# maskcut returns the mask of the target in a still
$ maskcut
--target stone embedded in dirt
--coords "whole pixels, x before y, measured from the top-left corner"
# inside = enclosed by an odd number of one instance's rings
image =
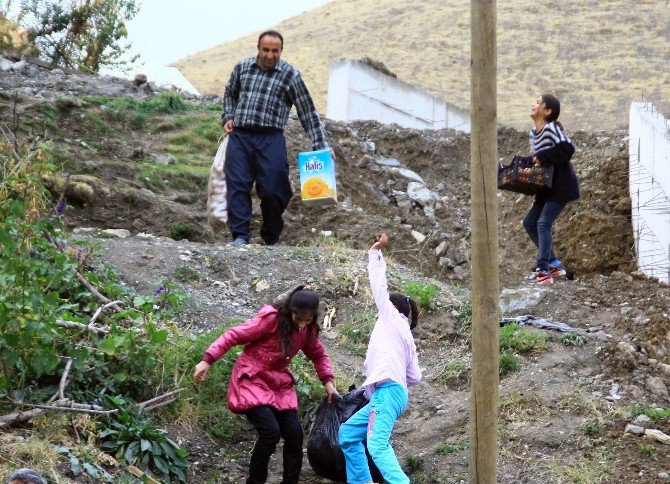
[[[643,414],[642,414],[636,417],[634,422],[639,425],[644,426],[645,426],[653,420],[648,416]]]
[[[541,291],[532,287],[521,287],[523,288],[516,289],[504,288],[500,295],[499,302],[500,311],[506,314],[513,311],[521,311],[537,305],[542,297]]]
[[[392,158],[377,158],[379,159],[374,159],[374,163],[384,167],[400,167],[401,163],[396,159]],[[364,158],[368,157],[370,155],[365,155]]]
[[[662,479],[670,479],[670,474],[667,472],[659,472],[658,475],[659,478]]]
[[[439,257],[445,252],[448,246],[448,245],[446,241],[442,241],[435,249],[436,256]]]
[[[412,230],[411,233],[412,237],[419,243],[423,243],[426,238],[426,235],[414,230]]]
[[[131,232],[126,229],[105,229],[100,232],[105,236],[106,236],[123,239],[128,237],[132,234],[129,233]]]
[[[662,431],[655,429],[645,429],[644,435],[651,439],[664,444],[670,444],[670,436],[666,435]]]
[[[668,390],[667,387],[661,378],[657,377],[649,376],[646,380],[645,384],[648,390],[655,395],[663,398],[667,401],[669,398]]]
[[[170,165],[178,163],[178,160],[173,155],[157,154],[156,153],[154,161],[156,164],[167,165],[165,166]]]
[[[632,354],[636,353],[636,348],[632,344],[622,341],[620,341],[617,345],[617,346],[622,352]]]
[[[635,425],[631,424],[627,424],[625,428],[625,433],[628,433],[633,435],[640,436],[644,434],[646,430],[642,427]]]
[[[420,183],[424,183],[423,178],[415,172],[411,170],[404,168],[394,167],[388,168],[388,172],[406,180]]]
[[[659,363],[658,366],[659,369],[664,373],[668,375],[670,375],[670,365],[663,363]]]
[[[410,199],[416,202],[423,207],[429,206],[433,206],[439,198],[439,196],[433,192],[431,190],[421,183],[415,182],[409,182],[407,188],[407,194]]]

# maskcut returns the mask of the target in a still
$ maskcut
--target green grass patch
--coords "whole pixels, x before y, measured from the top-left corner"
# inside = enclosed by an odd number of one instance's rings
[[[447,384],[452,384],[463,383],[467,378],[467,374],[468,370],[465,362],[461,360],[450,360],[445,365],[443,369],[439,374],[438,379]]]
[[[458,311],[457,320],[458,324],[457,331],[459,334],[463,335],[470,332],[472,321],[472,312],[473,310],[471,301],[465,301]]]
[[[503,351],[500,355],[499,366],[499,375],[502,377],[508,374],[515,372],[518,368],[518,358],[514,355]]]
[[[436,300],[436,297],[439,291],[439,287],[435,284],[418,281],[411,281],[400,285],[401,290],[408,295],[418,303],[422,309],[429,309],[433,308]]]
[[[175,240],[187,239],[195,233],[195,231],[192,225],[186,222],[179,221],[173,223],[169,226],[168,233],[171,238]]]
[[[446,455],[466,450],[470,447],[468,443],[458,444],[453,444],[439,443],[435,451],[438,454],[442,455]]]
[[[561,341],[564,346],[582,346],[586,344],[587,340],[586,336],[581,333],[577,332],[570,332],[572,333],[567,333],[562,336]]]
[[[358,312],[347,322],[337,326],[340,335],[340,339],[339,343],[344,347],[353,353],[360,356],[365,356],[370,336],[375,323],[375,318],[376,312],[372,310],[364,310]]]
[[[180,282],[184,283],[188,283],[193,282],[199,280],[199,274],[196,270],[189,266],[179,266],[174,269],[173,275],[175,279]]]
[[[519,328],[517,324],[512,323],[504,326],[500,329],[500,349],[522,354],[527,353],[539,352],[546,346],[546,336],[538,332]]]
[[[582,433],[588,436],[594,436],[598,434],[600,430],[600,424],[596,418],[590,418],[585,421],[581,424],[579,428]]]
[[[652,460],[658,460],[658,458],[655,452],[654,446],[651,444],[646,444],[640,443],[638,447],[638,451]]]
[[[630,412],[634,418],[639,415],[645,415],[653,420],[658,423],[665,422],[670,422],[670,409],[653,408],[649,407],[634,406],[630,408]]]

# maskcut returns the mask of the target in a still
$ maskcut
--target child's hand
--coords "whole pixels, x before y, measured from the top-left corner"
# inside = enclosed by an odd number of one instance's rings
[[[196,365],[194,375],[193,377],[195,382],[204,381],[208,371],[211,365],[205,361],[202,361]]]
[[[324,384],[324,388],[326,392],[328,404],[332,402],[333,395],[337,394],[337,391],[332,381],[329,381]]]
[[[386,246],[388,242],[388,238],[386,234],[382,233],[378,241],[374,243],[371,247],[371,249],[379,249],[379,250]]]

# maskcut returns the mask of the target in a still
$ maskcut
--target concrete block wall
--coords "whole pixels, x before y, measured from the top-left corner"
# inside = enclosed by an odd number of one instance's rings
[[[629,126],[629,186],[632,203],[632,220],[635,239],[635,246],[638,268],[649,276],[657,278],[663,282],[670,283],[670,121],[655,109],[652,103],[642,102],[631,103]]]
[[[375,120],[387,124],[395,123],[405,127],[420,129],[441,129],[446,127],[470,133],[470,112],[438,98],[413,85],[388,75],[360,61],[349,59],[331,62],[327,106],[327,117],[334,120],[346,121],[359,120]]]

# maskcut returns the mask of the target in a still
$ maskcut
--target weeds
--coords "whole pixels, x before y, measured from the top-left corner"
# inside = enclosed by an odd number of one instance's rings
[[[188,283],[193,282],[199,280],[199,274],[196,270],[189,266],[179,266],[174,269],[173,274],[175,279],[180,282],[184,283]]]
[[[594,436],[598,434],[600,430],[600,424],[598,420],[594,418],[590,418],[581,424],[579,428],[581,432],[588,436]]]
[[[458,327],[457,332],[462,335],[470,332],[471,325],[472,321],[472,310],[473,310],[471,301],[466,301],[460,308],[457,315]]]
[[[661,422],[670,422],[670,409],[666,409],[646,407],[634,406],[629,409],[629,410],[633,417],[640,415],[645,415],[653,420],[658,423]]]
[[[512,354],[505,352],[501,352],[500,356],[499,365],[499,376],[502,377],[507,375],[516,371],[518,367],[518,358]]]
[[[410,474],[421,470],[424,464],[424,459],[418,456],[408,455],[406,458],[406,464],[407,470]]]
[[[168,231],[169,237],[175,240],[187,239],[192,236],[195,232],[192,226],[188,223],[179,221],[180,222],[175,222],[170,225]]]
[[[465,362],[461,360],[449,360],[445,365],[438,377],[440,380],[448,384],[452,384],[461,383],[467,379],[467,367]]]
[[[567,333],[562,336],[561,341],[564,346],[582,346],[586,344],[587,340],[586,336],[578,332],[574,332],[570,333]]]
[[[371,310],[357,312],[351,319],[350,322],[338,325],[340,337],[339,343],[356,355],[365,356],[370,335],[375,322],[375,312]]]
[[[546,344],[546,336],[537,332],[518,328],[517,324],[511,323],[502,327],[500,331],[500,350],[507,350],[518,353],[529,353],[538,352],[544,348]]]
[[[439,291],[439,287],[434,284],[417,281],[412,281],[400,285],[401,291],[408,295],[417,302],[422,309],[427,310],[433,308],[436,300],[436,297]]]
[[[469,443],[457,444],[452,444],[440,443],[437,447],[435,453],[442,455],[447,455],[453,453],[459,452],[469,449]]]
[[[654,460],[658,460],[658,458],[655,452],[654,446],[651,444],[644,444],[640,443],[638,447],[638,451],[642,454],[647,456],[649,459]]]

